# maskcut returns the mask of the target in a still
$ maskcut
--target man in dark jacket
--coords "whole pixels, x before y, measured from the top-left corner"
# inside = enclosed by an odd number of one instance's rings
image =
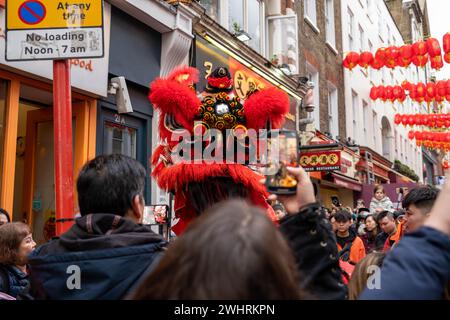
[[[81,216],[70,229],[59,238],[41,246],[32,253],[29,258],[32,294],[38,299],[122,299],[148,270],[167,244],[162,237],[151,231],[150,227],[141,225],[144,208],[144,200],[143,195],[146,172],[142,165],[134,159],[120,155],[99,156],[87,163],[81,170],[77,182],[78,199]]]

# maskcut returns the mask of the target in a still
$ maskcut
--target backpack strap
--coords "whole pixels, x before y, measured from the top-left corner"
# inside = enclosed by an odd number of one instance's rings
[[[350,258],[350,252],[353,242],[348,242],[344,247],[339,253],[339,259],[340,259],[347,262]]]

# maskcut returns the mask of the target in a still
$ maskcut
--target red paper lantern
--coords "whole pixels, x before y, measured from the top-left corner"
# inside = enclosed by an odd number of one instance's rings
[[[393,89],[393,93],[394,99],[400,100],[402,96],[403,90],[400,86],[394,86]]]
[[[443,37],[443,49],[444,53],[449,53],[450,51],[450,32],[446,33]]]
[[[399,125],[401,121],[401,115],[399,114],[395,114],[394,119],[394,124]]]
[[[446,93],[446,81],[442,80],[439,80],[436,85],[436,89],[437,95],[445,97]]]
[[[426,64],[428,60],[428,55],[426,54],[424,55],[419,55],[413,56],[412,60],[413,64],[417,66],[418,67],[424,67]]]
[[[426,54],[427,52],[427,47],[425,42],[423,41],[418,41],[412,45],[413,54],[416,56],[422,56]]]
[[[409,126],[413,126],[414,124],[414,117],[413,115],[409,115],[407,118],[406,124]]]
[[[365,51],[360,54],[359,61],[359,65],[364,68],[367,68],[372,62],[374,58],[373,57],[372,53]]]
[[[442,96],[436,95],[435,98],[434,98],[437,103],[442,103],[444,100],[444,96]]]
[[[370,97],[373,101],[374,100],[378,99],[378,87],[374,86],[373,86],[370,91]]]
[[[374,58],[371,63],[370,65],[373,69],[378,70],[382,68],[384,66],[384,62],[376,58]]]
[[[450,64],[450,52],[448,52],[444,54],[444,60],[445,62]]]
[[[386,58],[385,50],[387,49],[384,48],[381,48],[377,49],[377,50],[375,54],[375,59],[376,59],[383,63],[383,65],[384,65]]]
[[[446,160],[444,160],[442,166],[444,170],[448,170],[450,166],[449,167],[449,162]]]
[[[413,131],[409,131],[408,134],[408,138],[409,140],[413,140],[415,136],[415,132]]]
[[[386,48],[385,53],[385,65],[389,68],[395,68],[395,67],[397,63],[397,59],[399,56],[399,51],[397,47],[393,46]]]
[[[449,96],[450,96],[450,80],[449,78],[446,82],[446,95]]]
[[[349,52],[345,58],[343,63],[344,67],[349,68],[347,69],[351,70],[358,65],[360,56],[359,55],[358,53],[351,51],[353,52]]]
[[[411,59],[413,55],[412,45],[404,45],[399,48],[399,55],[404,59]]]
[[[378,98],[380,98],[383,102],[386,101],[387,98],[386,93],[386,89],[385,87],[380,85],[379,87],[378,85]]]
[[[416,94],[417,98],[424,98],[426,94],[426,87],[424,83],[420,82],[419,82],[416,87]]]
[[[430,57],[434,57],[440,55],[441,55],[441,49],[438,40],[434,38],[429,38],[426,42],[427,50]]]
[[[431,66],[434,69],[439,70],[444,66],[443,62],[442,57],[443,56],[440,55],[430,58]]]
[[[386,99],[390,100],[392,102],[394,99],[393,91],[393,87],[389,85],[385,87],[386,95]]]
[[[406,114],[402,114],[404,115],[401,115],[401,123],[402,125],[406,125],[408,116]]]
[[[429,82],[428,84],[427,82],[426,89],[426,94],[429,98],[434,99],[435,95],[435,84],[433,82]]]
[[[418,131],[416,131],[415,134],[415,139],[418,140],[422,140],[423,134],[422,132]]]

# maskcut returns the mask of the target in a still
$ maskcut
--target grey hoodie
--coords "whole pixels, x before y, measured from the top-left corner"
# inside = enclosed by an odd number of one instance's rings
[[[394,211],[394,208],[392,203],[390,199],[386,196],[381,200],[377,200],[377,199],[373,197],[370,204],[370,213],[373,214],[374,214],[377,208],[381,208],[384,210],[386,210],[392,212]]]

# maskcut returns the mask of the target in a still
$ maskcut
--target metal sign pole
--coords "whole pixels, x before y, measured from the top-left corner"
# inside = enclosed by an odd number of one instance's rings
[[[53,65],[53,99],[54,103],[53,107],[54,133],[54,154],[55,176],[56,218],[56,235],[58,236],[68,230],[72,224],[74,215],[73,174],[73,154],[72,127],[72,106],[71,95],[70,72],[70,65],[69,60],[54,60]]]

